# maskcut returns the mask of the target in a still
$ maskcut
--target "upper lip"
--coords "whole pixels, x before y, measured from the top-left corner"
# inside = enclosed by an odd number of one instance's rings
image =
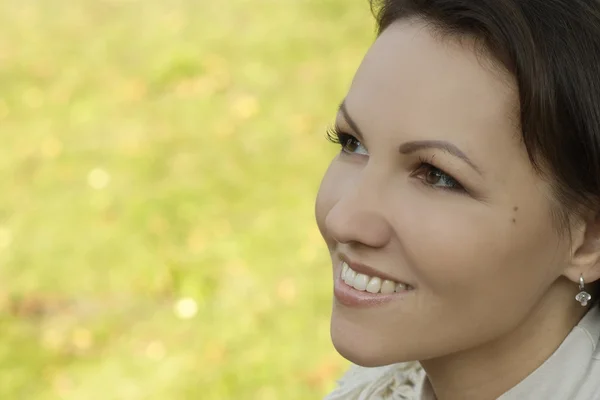
[[[374,277],[378,277],[382,279],[387,280],[393,281],[399,283],[407,283],[394,277],[369,266],[358,262],[353,261],[347,256],[341,253],[339,256],[341,260],[347,264],[350,268],[358,273],[360,273]]]

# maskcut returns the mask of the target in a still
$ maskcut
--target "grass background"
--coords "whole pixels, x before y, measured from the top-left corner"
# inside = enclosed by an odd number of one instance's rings
[[[323,397],[347,365],[329,343],[331,288],[328,254],[314,223],[313,205],[320,178],[337,148],[324,142],[324,134],[375,31],[367,1],[327,0],[79,0],[0,0],[0,399],[208,399],[310,399]]]

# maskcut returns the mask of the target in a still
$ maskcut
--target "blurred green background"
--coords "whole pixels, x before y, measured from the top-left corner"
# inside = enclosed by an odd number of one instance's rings
[[[367,0],[136,0],[0,0],[0,377],[0,399],[311,399],[323,397],[347,366],[330,344],[331,265],[313,218],[313,203],[320,179],[337,148],[324,140],[324,134],[375,31]]]

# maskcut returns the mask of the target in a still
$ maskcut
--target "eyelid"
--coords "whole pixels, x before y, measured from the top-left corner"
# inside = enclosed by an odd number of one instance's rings
[[[359,145],[363,147],[368,155],[368,149],[359,137],[342,129],[336,124],[327,128],[326,135],[327,139],[333,143],[339,144],[342,148],[342,152],[350,155],[355,154],[362,155],[366,155],[364,154],[347,151],[345,147],[346,147],[350,140],[356,141]]]
[[[356,132],[351,123],[347,120],[343,114],[340,114],[336,119],[334,127],[338,129],[341,133],[346,133],[354,137],[363,144],[366,149],[365,139],[360,132]]]
[[[415,176],[428,173],[433,169],[438,171],[456,184],[456,187],[441,186],[437,186],[426,182],[426,178],[418,178],[427,186],[432,188],[452,191],[457,192],[465,192],[466,190],[461,182],[452,175],[439,168],[432,164],[428,162],[421,162],[418,168],[413,172],[412,176]]]
[[[470,185],[465,185],[462,180],[456,178],[454,174],[448,173],[445,168],[442,168],[435,160],[435,154],[429,157],[419,156],[419,164],[415,170],[411,174],[413,177],[415,173],[425,165],[428,165],[440,171],[449,177],[453,180],[459,185],[461,189],[453,189],[445,187],[438,186],[438,187],[422,183],[430,189],[434,189],[443,190],[447,192],[451,192],[457,194],[466,195],[479,201],[487,201],[485,196],[484,196],[476,190],[473,190]]]

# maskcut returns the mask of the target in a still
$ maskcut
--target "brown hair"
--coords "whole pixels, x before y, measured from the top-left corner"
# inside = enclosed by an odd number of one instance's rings
[[[430,25],[436,33],[457,37],[472,37],[489,54],[515,77],[519,91],[521,134],[530,159],[537,172],[552,184],[557,205],[556,217],[560,228],[567,228],[570,216],[586,210],[598,211],[600,204],[600,3],[595,0],[371,0],[371,6],[376,16],[378,36],[395,20],[417,18]],[[600,282],[595,284],[593,302],[599,299]]]

